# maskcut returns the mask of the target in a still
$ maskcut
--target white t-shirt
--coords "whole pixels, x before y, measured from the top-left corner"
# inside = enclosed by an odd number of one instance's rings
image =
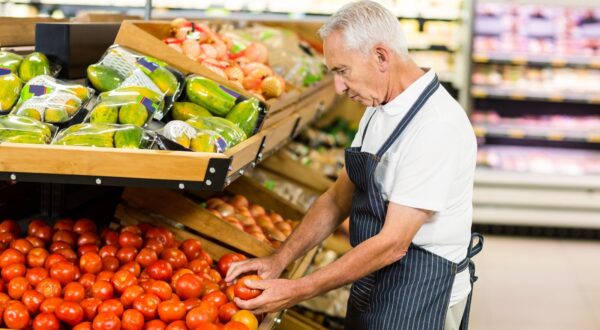
[[[441,85],[416,115],[406,129],[384,155],[376,170],[376,181],[385,200],[405,206],[434,211],[434,216],[423,225],[414,238],[413,243],[435,254],[457,263],[465,258],[470,238],[472,219],[472,198],[477,146],[473,129],[463,109]],[[373,115],[366,133],[361,151],[375,154],[391,134],[407,112],[436,74],[430,70],[386,105],[367,108],[361,122],[352,146],[359,148],[367,120]],[[456,276],[451,295],[450,306],[467,297],[470,291],[469,272],[464,270]]]

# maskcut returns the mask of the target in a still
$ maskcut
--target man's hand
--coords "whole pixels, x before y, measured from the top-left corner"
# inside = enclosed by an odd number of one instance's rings
[[[230,265],[225,281],[230,284],[239,276],[245,273],[255,272],[264,279],[275,279],[279,277],[285,268],[286,266],[273,257],[265,257],[261,258],[251,259],[233,263]]]
[[[309,292],[310,286],[301,284],[299,280],[275,279],[270,280],[250,281],[246,283],[248,287],[255,289],[259,289],[264,291],[257,297],[250,300],[243,300],[238,298],[234,298],[234,302],[239,308],[248,310],[257,315],[269,312],[274,312],[291,307],[304,300],[309,298]]]

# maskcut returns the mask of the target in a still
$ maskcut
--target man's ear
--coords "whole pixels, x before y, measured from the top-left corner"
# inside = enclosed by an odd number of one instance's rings
[[[385,72],[389,69],[391,57],[391,53],[389,49],[383,45],[379,44],[374,47],[374,49],[377,63],[378,69],[379,67],[380,72]]]

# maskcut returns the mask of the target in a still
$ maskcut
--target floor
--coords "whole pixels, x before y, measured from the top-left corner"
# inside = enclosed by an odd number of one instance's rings
[[[595,330],[600,329],[600,241],[589,241],[531,238],[504,237],[487,235],[483,252],[475,258],[479,280],[476,284],[471,312],[470,329],[477,330],[517,330],[521,329],[534,330],[540,329],[549,330]]]

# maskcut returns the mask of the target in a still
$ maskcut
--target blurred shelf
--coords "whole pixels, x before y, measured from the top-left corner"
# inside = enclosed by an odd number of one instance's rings
[[[488,124],[473,124],[473,126],[475,133],[478,137],[491,137],[517,139],[534,139],[552,141],[567,141],[593,143],[600,143],[600,127],[596,133],[572,131],[572,130],[553,129],[539,130],[535,131],[525,127],[513,126],[515,127],[503,126],[496,126]]]
[[[518,54],[500,53],[475,53],[473,57],[474,62],[483,64],[488,63],[523,65],[548,66],[555,67],[582,67],[600,69],[600,56],[566,56],[564,57],[558,56]]]
[[[530,91],[509,87],[511,88],[492,86],[472,85],[471,93],[474,98],[481,99],[491,98],[492,99],[501,99],[520,100],[537,101],[563,103],[564,102],[573,103],[596,104],[600,104],[600,95],[591,96],[587,93],[565,91],[565,92]]]
[[[415,46],[412,47],[410,45],[408,49],[410,51],[438,51],[443,52],[454,53],[458,51],[459,50],[446,46],[448,45],[431,45],[427,46],[421,46],[423,47]]]

